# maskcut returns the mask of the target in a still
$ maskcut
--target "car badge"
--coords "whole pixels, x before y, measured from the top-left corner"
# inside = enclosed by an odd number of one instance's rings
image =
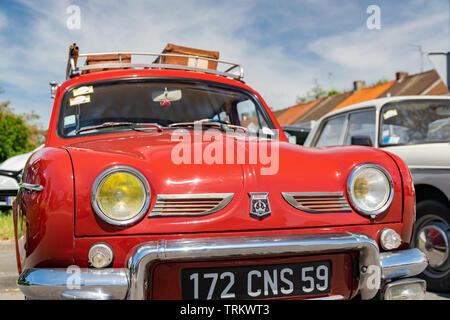
[[[251,199],[250,200],[250,216],[258,220],[262,220],[269,217],[271,215],[271,211],[268,196],[268,192],[261,192],[257,193],[249,193]]]

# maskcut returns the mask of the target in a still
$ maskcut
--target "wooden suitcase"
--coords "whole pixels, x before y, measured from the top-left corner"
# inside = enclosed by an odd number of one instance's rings
[[[204,69],[210,69],[217,70],[217,62],[204,59],[197,59],[188,56],[196,56],[208,58],[217,60],[219,57],[219,51],[211,51],[193,48],[181,46],[169,43],[164,49],[161,53],[184,55],[187,57],[178,57],[162,56],[156,59],[155,63],[168,64],[180,65],[199,68]]]
[[[106,54],[104,55],[88,56],[86,60],[86,65],[89,65],[108,64],[131,63],[131,55],[129,54],[124,54],[119,56],[118,54]],[[104,68],[100,69],[95,69],[87,70],[83,71],[83,74],[90,73],[100,72],[101,71],[115,70],[118,68]]]

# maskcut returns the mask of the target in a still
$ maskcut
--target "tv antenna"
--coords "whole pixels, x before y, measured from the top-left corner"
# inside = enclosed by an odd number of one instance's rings
[[[413,47],[419,52],[420,58],[421,69],[420,69],[422,74],[424,70],[423,63],[423,57],[426,53],[422,50],[422,46],[421,45],[409,44],[407,45]]]

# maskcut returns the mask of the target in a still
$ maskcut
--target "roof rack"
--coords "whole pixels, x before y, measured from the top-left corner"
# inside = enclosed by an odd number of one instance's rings
[[[75,43],[69,47],[69,55],[66,72],[66,80],[83,74],[113,69],[172,69],[189,71],[207,73],[226,77],[242,81],[244,77],[244,71],[242,65],[234,63],[208,58],[203,56],[178,54],[158,53],[132,52],[117,52],[80,54],[78,46]],[[167,59],[167,57],[189,58],[193,63],[189,65],[173,64],[159,63]],[[138,56],[151,57],[156,60],[150,63],[131,63],[132,56]],[[112,62],[102,62],[94,64],[88,64],[88,60],[96,57],[101,58],[102,56],[110,59],[98,59],[104,61],[108,60]],[[217,64],[217,69],[199,67],[206,61],[210,61]],[[79,58],[86,59],[83,65],[78,66]]]

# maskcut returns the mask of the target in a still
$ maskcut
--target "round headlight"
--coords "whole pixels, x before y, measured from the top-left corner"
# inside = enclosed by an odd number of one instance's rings
[[[388,172],[381,166],[374,164],[363,164],[353,170],[348,180],[348,194],[350,201],[359,213],[373,217],[382,213],[389,207],[392,201],[394,192],[392,180]]]
[[[140,219],[147,211],[150,201],[150,191],[148,183],[144,176],[136,170],[132,168],[120,166],[111,168],[103,172],[95,181],[92,190],[92,204],[95,211],[102,219],[111,224],[116,225],[129,225]]]

